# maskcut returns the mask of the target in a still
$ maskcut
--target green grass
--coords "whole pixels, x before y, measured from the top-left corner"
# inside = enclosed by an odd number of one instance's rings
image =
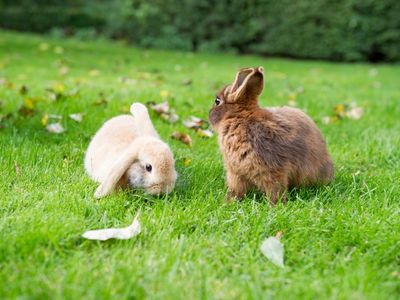
[[[106,42],[80,42],[4,32],[0,32],[0,99],[3,103],[0,136],[0,217],[0,298],[104,299],[108,298],[191,299],[398,299],[400,292],[400,122],[400,65],[337,64],[315,61],[298,61],[262,58],[253,56],[213,55],[142,50]],[[265,106],[285,105],[296,89],[302,87],[305,91],[296,95],[296,103],[315,120],[325,136],[336,167],[336,180],[329,186],[291,191],[288,203],[271,209],[262,197],[250,193],[244,201],[224,206],[225,176],[216,138],[201,139],[178,123],[170,125],[152,115],[156,128],[173,149],[179,175],[176,188],[168,197],[155,198],[133,191],[116,193],[99,201],[92,197],[97,185],[85,174],[83,166],[84,153],[91,137],[106,119],[122,113],[133,102],[161,101],[160,92],[167,91],[169,101],[182,120],[192,115],[206,118],[217,90],[224,84],[231,82],[238,67],[261,65],[266,68],[266,86],[260,102]],[[128,225],[139,208],[142,213],[143,232],[136,238],[126,241],[92,242],[79,237],[86,229]],[[259,250],[262,240],[283,230],[282,242],[285,246],[285,269],[271,265]],[[344,119],[331,124],[323,124],[320,119],[332,114],[334,105],[352,102],[363,107],[365,112],[360,120]],[[64,133],[57,135],[46,132],[40,121],[45,113],[63,115]],[[58,83],[65,84],[65,94],[74,90],[80,93],[49,102],[46,89]],[[43,99],[35,105],[35,114],[29,118],[16,113],[26,97]],[[193,149],[168,138],[175,129],[189,132],[193,138]],[[82,124],[68,119],[68,113],[85,112]],[[23,84],[29,88],[27,96],[20,95],[19,89]],[[38,49],[43,41],[51,46],[46,52]],[[58,70],[66,65],[70,71],[62,77]],[[94,105],[102,97],[108,101],[108,105]],[[53,53],[56,46],[63,47],[63,54]],[[192,159],[189,166],[183,165],[183,157]],[[16,174],[15,162],[21,170]],[[190,79],[191,85],[181,84]],[[133,79],[122,82],[121,77]]]

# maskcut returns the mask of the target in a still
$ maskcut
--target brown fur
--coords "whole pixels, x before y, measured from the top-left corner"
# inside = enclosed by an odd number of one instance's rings
[[[255,186],[267,195],[274,205],[280,197],[284,203],[286,201],[285,194],[288,187],[293,187],[302,185],[323,184],[329,183],[333,179],[334,173],[333,166],[323,138],[315,123],[304,113],[298,109],[288,107],[265,109],[260,108],[258,104],[258,97],[261,93],[263,88],[263,68],[247,68],[239,71],[234,82],[230,85],[223,88],[217,95],[221,102],[210,110],[209,117],[210,122],[219,135],[219,143],[227,173],[228,199],[243,197],[250,187]]]

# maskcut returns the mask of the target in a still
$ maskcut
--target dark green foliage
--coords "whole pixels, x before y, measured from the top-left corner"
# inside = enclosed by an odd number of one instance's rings
[[[267,0],[224,0],[220,1],[202,0],[113,0],[109,1],[99,0],[90,1],[76,0],[56,1],[0,0],[0,26],[13,29],[43,32],[49,31],[52,27],[61,27],[67,35],[89,27],[109,37],[126,39],[140,46],[199,51],[229,51],[233,52],[345,61],[400,61],[400,2],[396,0],[340,0],[336,1],[322,0],[302,0],[298,1],[286,0],[277,1]]]

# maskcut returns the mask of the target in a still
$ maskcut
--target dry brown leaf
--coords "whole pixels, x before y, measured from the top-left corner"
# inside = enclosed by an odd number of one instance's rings
[[[34,110],[27,107],[23,105],[23,107],[22,105],[18,111],[19,114],[24,117],[32,116],[36,113],[35,112]]]
[[[178,121],[179,119],[178,115],[174,113],[171,112],[167,114],[166,113],[162,113],[160,116],[161,119],[170,123],[174,123]]]
[[[197,129],[204,128],[208,127],[208,122],[197,117],[193,116],[192,116],[188,119],[183,121],[183,125],[188,128],[193,129]]]
[[[178,121],[179,119],[178,115],[177,115],[173,109],[170,109],[169,103],[166,101],[163,102],[158,104],[150,103],[148,104],[153,111],[159,115],[161,119],[170,123],[174,123]]]
[[[172,133],[171,138],[179,141],[189,146],[190,147],[192,147],[192,140],[190,136],[188,134],[176,131]]]
[[[166,101],[158,104],[154,104],[150,105],[150,108],[155,112],[159,114],[163,114],[169,113],[170,107],[169,108],[169,103]]]

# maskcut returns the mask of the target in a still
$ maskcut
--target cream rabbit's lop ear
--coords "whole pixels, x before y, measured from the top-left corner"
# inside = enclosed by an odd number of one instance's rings
[[[264,70],[262,66],[254,68],[248,68],[242,69],[238,72],[234,81],[231,86],[230,92],[233,96],[234,102],[247,102],[256,101],[258,96],[261,94],[264,84],[263,77]]]
[[[136,145],[132,145],[126,150],[120,158],[116,160],[115,164],[112,167],[106,178],[100,185],[97,189],[94,195],[95,198],[100,198],[110,194],[115,187],[118,182],[127,170],[138,157],[139,153],[139,147]]]
[[[136,123],[139,135],[146,136],[150,136],[157,137],[158,139],[159,136],[153,125],[149,115],[147,107],[141,103],[133,103],[130,108],[131,113],[135,119],[135,123]]]

